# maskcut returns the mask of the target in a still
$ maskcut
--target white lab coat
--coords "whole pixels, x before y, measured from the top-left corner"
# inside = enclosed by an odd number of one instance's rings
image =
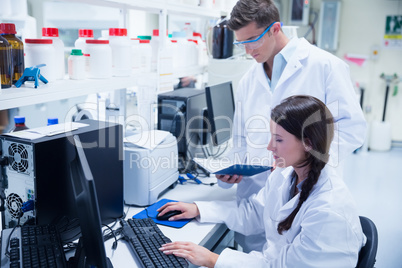
[[[226,155],[233,160],[241,161],[246,158],[248,163],[268,165],[273,164],[270,152],[266,149],[270,139],[270,133],[269,126],[271,109],[277,105],[286,98],[293,95],[311,95],[323,101],[329,108],[336,121],[336,128],[334,140],[331,145],[331,156],[329,165],[337,167],[339,162],[363,144],[366,131],[366,123],[351,82],[348,65],[335,56],[308,43],[304,38],[300,38],[296,49],[286,66],[272,93],[262,63],[255,63],[240,81],[236,94],[236,107],[233,124],[233,149]],[[237,201],[258,192],[264,185],[269,173],[264,173],[251,177],[245,177],[237,186]],[[265,238],[262,233],[249,238],[236,235],[236,240],[246,251],[253,250],[260,250]],[[224,188],[232,187],[231,185],[219,182],[220,186]]]
[[[252,251],[248,254],[230,249],[226,249],[221,253],[215,266],[216,268],[227,267],[318,267],[355,267],[358,259],[358,253],[366,241],[360,223],[355,204],[350,192],[334,169],[326,167],[322,171],[318,181],[307,199],[302,205],[294,220],[290,229],[281,235],[277,231],[277,225],[291,213],[298,204],[300,192],[289,201],[293,168],[289,167],[285,169],[277,168],[268,179],[265,186],[259,193],[241,201],[239,205],[234,201],[196,202],[200,213],[199,221],[204,222],[215,222],[224,223],[232,230],[248,235],[265,232],[266,242],[261,252]]]

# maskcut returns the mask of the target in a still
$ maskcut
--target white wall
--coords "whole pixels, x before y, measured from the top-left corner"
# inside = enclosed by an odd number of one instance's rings
[[[402,48],[398,49],[389,49],[381,48],[382,44],[385,31],[385,20],[387,15],[402,15],[402,1],[380,0],[348,0],[342,2],[342,6],[340,36],[340,45],[336,55],[342,58],[345,53],[357,53],[370,55],[372,46],[377,45],[380,47],[379,56],[377,61],[369,60],[361,68],[355,64],[350,64],[352,79],[365,84],[366,94],[364,102],[372,107],[372,112],[366,114],[368,121],[377,120],[382,120],[386,83],[379,77],[383,73],[392,75],[396,73],[402,78]],[[386,120],[392,123],[392,139],[402,141],[402,83],[399,83],[399,92],[396,96],[392,96],[393,86],[391,87],[387,107]]]
[[[359,66],[353,63],[347,62],[350,67],[352,81],[364,85],[365,91],[364,106],[368,122],[377,121],[381,121],[382,117],[385,95],[386,83],[379,77],[383,73],[391,75],[395,73],[402,77],[402,49],[388,49],[382,48],[383,39],[385,31],[385,20],[387,15],[402,15],[402,0],[342,0],[341,17],[339,36],[339,45],[335,55],[343,59],[346,53],[351,53],[367,55],[371,55],[373,45],[380,48],[378,60],[367,60],[363,66]],[[402,141],[402,122],[400,118],[402,114],[402,83],[400,83],[399,92],[396,96],[391,96],[395,86],[391,85],[388,101],[386,117],[387,121],[391,122],[392,128],[392,139],[398,141]],[[311,9],[319,12],[322,0],[311,0]],[[299,37],[304,35],[307,31],[307,27],[300,27],[298,31]],[[282,5],[288,8],[287,4],[288,0],[282,0]],[[312,36],[311,34],[306,38],[311,42]],[[318,21],[316,27],[316,34],[318,34]]]

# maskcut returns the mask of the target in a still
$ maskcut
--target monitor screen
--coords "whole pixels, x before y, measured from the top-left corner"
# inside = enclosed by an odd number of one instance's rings
[[[73,261],[83,267],[96,267],[101,268],[111,267],[111,264],[106,255],[102,232],[100,215],[94,180],[82,145],[78,135],[74,135],[75,148],[76,152],[76,156],[70,163],[71,182],[76,206],[77,213],[81,229],[82,236],[79,243],[76,254]]]
[[[206,87],[205,92],[206,96],[207,108],[207,121],[208,129],[212,136],[212,140],[214,145],[220,145],[227,141],[231,138],[232,125],[234,112],[235,108],[234,103],[234,99],[232,87],[232,82],[226,82],[224,83]]]

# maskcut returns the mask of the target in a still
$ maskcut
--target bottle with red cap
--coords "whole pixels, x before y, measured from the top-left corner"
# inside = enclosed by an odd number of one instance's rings
[[[45,64],[45,66],[40,67],[40,74],[46,79],[50,82],[56,80],[56,51],[53,45],[53,40],[49,39],[25,39],[25,63],[27,67],[37,66],[38,65]]]
[[[15,24],[11,23],[0,23],[0,32],[2,37],[6,39],[11,46],[12,64],[13,68],[12,75],[12,83],[17,82],[21,77],[23,73],[25,68],[24,63],[24,47],[23,43],[20,39],[15,36],[16,33]]]
[[[86,40],[93,39],[94,39],[93,29],[79,29],[78,34],[79,34],[79,38],[75,41],[75,48],[77,49],[81,49],[81,50],[83,54],[87,54],[85,47],[86,45]]]
[[[130,40],[127,36],[127,28],[109,28],[109,38],[110,46],[112,50],[112,76],[130,76],[131,72],[131,51]]]
[[[0,74],[1,86],[0,88],[10,88],[12,85],[12,73],[13,73],[11,53],[11,46],[7,40],[3,37],[0,34]]]
[[[42,28],[42,38],[45,39],[49,39],[53,40],[53,46],[55,47],[56,53],[56,79],[64,79],[65,73],[65,60],[64,49],[64,45],[63,41],[59,38],[59,35],[58,28]]]

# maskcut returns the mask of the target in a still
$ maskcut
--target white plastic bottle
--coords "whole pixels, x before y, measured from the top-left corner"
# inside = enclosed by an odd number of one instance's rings
[[[109,38],[110,46],[112,50],[112,76],[130,76],[131,72],[131,47],[129,38],[127,36],[127,29],[123,28],[109,28]]]
[[[150,40],[140,40],[140,44],[141,60],[141,72],[146,73],[147,73],[151,72],[152,54],[152,48],[150,44]]]
[[[151,71],[156,71],[157,67],[159,54],[160,40],[159,33],[159,29],[154,29],[153,32],[152,39],[150,40],[150,44],[152,48],[152,58],[151,67]]]
[[[130,42],[131,42],[131,62],[132,72],[133,74],[137,74],[141,72],[141,56],[140,39],[136,38],[132,38]]]
[[[177,66],[178,68],[182,68],[188,66],[188,56],[189,46],[188,42],[186,38],[186,33],[182,31],[180,32],[173,32],[172,35],[172,40],[176,40],[177,44],[176,49],[174,53],[175,57],[177,57]]]
[[[63,41],[59,38],[58,28],[42,28],[42,35],[43,39],[52,39],[53,41],[53,46],[55,47],[56,53],[56,60],[55,64],[56,74],[56,79],[64,79],[65,73],[65,60],[64,49],[64,45]]]
[[[86,51],[85,47],[86,45],[86,40],[90,39],[94,39],[93,30],[91,29],[79,29],[79,37],[75,42],[75,48],[81,50],[83,54],[87,54]]]
[[[201,33],[198,33],[194,32],[193,35],[193,39],[197,40],[198,44],[198,64],[202,66],[206,66],[208,63],[208,56],[207,51],[206,44],[204,40],[202,40],[202,36]]]
[[[25,66],[30,67],[42,64],[46,64],[46,66],[40,67],[40,74],[46,79],[50,82],[55,81],[57,76],[56,71],[56,64],[55,60],[56,52],[55,48],[53,45],[53,40],[49,39],[25,39],[25,50],[24,48],[25,56]]]
[[[198,65],[198,42],[197,40],[189,39],[188,42],[188,56],[187,65],[189,66],[193,66]]]
[[[68,61],[68,70],[69,78],[75,80],[80,80],[85,79],[86,75],[86,61],[84,56],[81,50],[79,49],[72,49],[71,55],[69,56]]]
[[[88,78],[96,78],[94,79],[103,78],[110,78],[112,75],[112,51],[109,45],[109,40],[86,40],[86,47],[89,55]]]

